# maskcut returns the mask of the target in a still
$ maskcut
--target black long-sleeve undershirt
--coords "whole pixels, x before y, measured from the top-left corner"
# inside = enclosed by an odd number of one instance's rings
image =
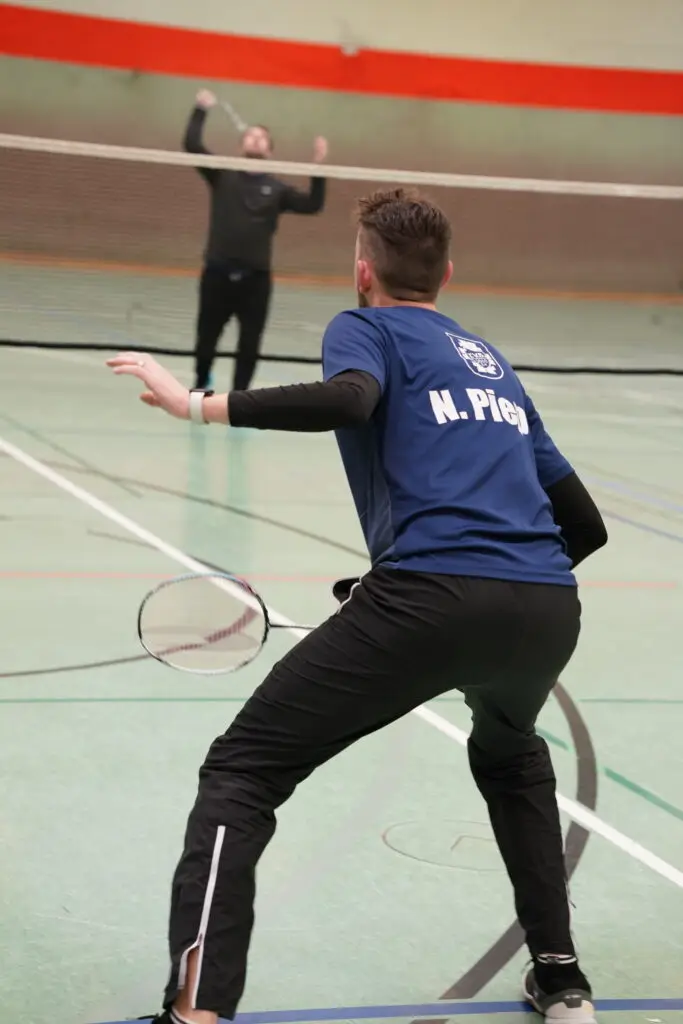
[[[229,419],[232,426],[303,432],[321,432],[363,425],[369,421],[381,397],[380,386],[372,375],[359,371],[349,371],[338,375],[326,382],[315,382],[246,391],[232,391],[228,398]]]
[[[545,489],[551,503],[554,521],[559,528],[566,547],[567,553],[574,567],[607,543],[608,535],[603,519],[595,503],[576,473],[572,473]]]

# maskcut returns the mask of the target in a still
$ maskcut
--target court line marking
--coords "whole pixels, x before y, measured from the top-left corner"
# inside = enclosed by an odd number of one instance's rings
[[[267,1011],[237,1013],[234,1024],[294,1024],[298,1022],[311,1022],[390,1018],[441,1017],[513,1013],[536,1014],[527,1003],[515,1001],[445,1001],[438,1003],[407,1005],[352,1006],[331,1008]],[[635,999],[610,999],[596,1000],[594,1004],[597,1012],[630,1011],[652,1011],[683,1010],[683,998],[661,998]],[[108,1024],[129,1024],[129,1022],[119,1021]]]
[[[662,497],[650,491],[644,491],[617,480],[612,480],[599,476],[589,475],[582,476],[584,481],[626,497],[642,501],[655,508],[659,508],[677,512],[683,512],[683,504]],[[683,423],[683,419],[679,418],[679,428]]]
[[[121,570],[42,570],[0,569],[0,579],[11,579],[17,581],[44,581],[53,580],[86,582],[90,581],[125,582],[145,580],[160,581],[167,578],[167,574],[160,572],[136,572]],[[680,585],[677,581],[637,580],[581,580],[581,589],[650,590],[676,590]],[[232,574],[246,578],[251,582],[290,583],[294,584],[309,583],[332,584],[337,579],[336,575],[254,573],[235,569]],[[89,535],[131,544],[136,542],[97,531],[89,530]],[[111,478],[105,475],[104,479],[110,482]]]
[[[683,811],[651,790],[632,780],[608,766],[604,766],[602,770],[604,775],[613,782],[641,798],[653,806],[659,808],[678,820],[683,822]]]
[[[608,511],[603,506],[602,511],[603,516],[642,531],[679,543],[683,543],[683,534],[678,534],[659,528],[612,511]]]
[[[27,453],[22,449],[0,437],[0,450],[25,467],[131,534],[177,563],[192,572],[205,572],[206,568],[203,564],[162,539],[113,507]],[[598,815],[579,803],[558,793],[557,797],[560,808],[566,815],[591,832],[601,837],[657,874],[683,889],[683,872],[601,819]],[[420,706],[411,711],[414,715],[463,747],[467,746],[468,734],[426,706]],[[298,628],[289,619],[268,606],[268,613],[272,622],[283,626],[298,639],[306,638],[307,632]]]
[[[244,704],[248,698],[249,694],[229,696],[205,696],[145,697],[133,696],[117,697],[113,696],[99,697],[74,696],[70,697],[0,697],[0,706],[63,705],[77,704],[81,705],[134,704]],[[652,791],[607,766],[602,766],[599,770],[611,781],[655,807],[669,814],[678,820],[683,822],[683,810]],[[570,744],[539,727],[537,731],[548,743],[566,752],[571,752]],[[463,703],[458,698],[436,697],[432,703]],[[663,702],[683,705],[683,701]]]
[[[597,770],[613,782],[652,805],[669,814],[680,821],[683,821],[683,810],[658,795],[658,794],[605,765]],[[572,752],[570,744],[544,729],[537,727],[537,732],[549,743],[567,752]]]

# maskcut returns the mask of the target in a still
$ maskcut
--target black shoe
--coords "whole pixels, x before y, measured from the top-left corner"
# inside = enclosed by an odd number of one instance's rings
[[[526,975],[524,982],[524,994],[526,999],[538,1013],[544,1016],[547,1024],[596,1024],[591,987],[576,961],[568,964],[542,963],[535,961],[533,966]]]
[[[163,1013],[152,1016],[147,1015],[136,1019],[139,1021],[145,1021],[150,1023],[148,1024],[172,1024],[172,1019],[168,1011],[161,1012]]]

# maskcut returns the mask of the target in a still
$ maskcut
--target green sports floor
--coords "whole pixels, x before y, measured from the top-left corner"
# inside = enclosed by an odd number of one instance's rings
[[[137,402],[135,382],[110,377],[98,352],[0,348],[0,590],[3,615],[0,678],[0,1005],[3,1019],[18,1024],[89,1024],[118,1021],[156,1010],[167,973],[165,938],[169,886],[204,751],[294,637],[279,630],[256,662],[236,675],[208,681],[174,672],[142,656],[135,631],[137,604],[154,582],[182,571],[182,555],[246,576],[271,606],[295,623],[316,622],[332,612],[331,582],[366,568],[363,545],[332,438],[198,428],[171,420]],[[595,494],[610,530],[610,545],[580,569],[585,622],[580,647],[539,723],[556,761],[566,831],[576,938],[604,1020],[681,1024],[683,1009],[683,378],[525,373],[523,378],[553,435]],[[467,1016],[509,1024],[526,1016],[518,995],[525,956],[514,922],[510,891],[463,749],[469,716],[458,694],[434,702],[323,767],[280,812],[278,834],[260,864],[256,927],[242,1018],[249,1024],[386,1019],[407,1022]],[[522,363],[683,364],[683,307],[449,294],[443,306]],[[59,323],[78,339],[111,337],[113,321],[121,328],[113,343],[189,343],[194,285],[189,281],[111,281],[103,274],[78,279],[80,307],[68,297],[75,271],[52,283],[53,314],[36,312],[31,269],[2,273],[0,304],[7,337],[47,338]],[[279,286],[273,311],[272,348],[314,351],[327,318],[350,301],[348,294]],[[259,383],[309,378],[316,368],[272,363],[263,365]],[[139,292],[134,317],[121,297],[134,283]],[[231,363],[220,362],[216,387],[228,389]],[[175,357],[168,362],[189,381],[190,360]]]

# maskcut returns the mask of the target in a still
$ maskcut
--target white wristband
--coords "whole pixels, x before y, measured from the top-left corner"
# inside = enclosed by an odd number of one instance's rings
[[[189,415],[190,419],[193,423],[205,425],[207,422],[204,417],[203,410],[204,400],[207,393],[203,390],[191,390],[189,394]]]

